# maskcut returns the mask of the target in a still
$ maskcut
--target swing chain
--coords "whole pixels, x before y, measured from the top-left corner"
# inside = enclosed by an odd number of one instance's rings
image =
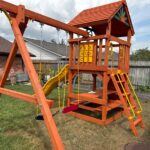
[[[80,102],[80,71],[79,64],[80,66],[79,61],[79,57],[78,60],[78,106]],[[78,37],[78,54],[80,50],[80,48],[79,36],[79,34]]]
[[[63,98],[63,102],[62,107],[64,110],[65,105],[66,95],[67,81],[67,71],[65,67],[65,76],[64,85]],[[66,30],[66,60],[67,58],[67,40],[68,32]]]

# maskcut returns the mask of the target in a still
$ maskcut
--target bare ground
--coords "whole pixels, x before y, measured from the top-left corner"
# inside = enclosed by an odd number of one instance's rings
[[[123,150],[125,145],[129,143],[135,143],[133,142],[143,143],[150,143],[150,95],[148,94],[139,94],[140,97],[142,101],[143,111],[142,115],[146,128],[144,129],[138,128],[139,133],[139,137],[135,137],[130,130],[127,118],[123,117],[109,125],[105,126],[101,126],[88,122],[75,118],[69,115],[65,115],[61,113],[57,114],[54,118],[56,122],[59,132],[65,146],[65,150]],[[47,131],[43,122],[39,120],[39,122],[35,121],[35,124],[38,129],[37,131],[37,135],[35,136],[38,136],[43,146],[42,149],[49,150],[47,149],[52,149],[47,132]],[[53,109],[52,110],[53,113],[56,112],[57,108]]]

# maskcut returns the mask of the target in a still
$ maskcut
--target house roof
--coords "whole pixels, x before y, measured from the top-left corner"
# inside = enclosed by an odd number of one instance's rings
[[[42,44],[41,46],[41,41],[36,39],[25,38],[25,41],[29,42],[35,46],[37,46],[43,49],[44,48],[45,50],[51,52],[49,53],[53,53],[58,56],[63,57],[67,57],[68,59],[68,45],[67,48],[67,52],[66,49],[66,45],[54,43],[49,42],[45,41],[42,42]],[[118,60],[118,53],[114,52],[113,54],[113,58],[115,61]],[[104,56],[105,54],[106,53],[102,52],[102,60],[104,60]]]
[[[6,56],[10,53],[10,48],[11,50],[12,43],[6,39],[0,36],[0,54]],[[19,51],[17,51],[17,56],[21,56],[21,55]],[[36,55],[34,55],[30,53],[30,56],[34,57]]]
[[[0,37],[0,54],[8,54],[10,50],[12,43],[11,42],[7,40],[2,37]]]
[[[109,22],[109,20],[113,19],[118,11],[124,6],[125,10],[124,11],[126,12],[129,23],[129,27],[131,28],[132,34],[134,34],[134,31],[130,16],[127,5],[125,0],[120,0],[120,1],[103,5],[96,7],[84,10],[81,12],[74,18],[69,22],[69,25],[86,28],[86,27],[93,26],[93,29],[96,25],[105,24]],[[96,27],[100,30],[104,30],[105,26],[104,25],[102,26]],[[116,21],[115,23],[115,27],[116,25],[120,27],[123,24],[116,24]],[[114,30],[116,30],[118,29],[114,27]],[[124,29],[125,27],[120,30]],[[118,36],[120,36],[119,33]]]
[[[30,42],[32,44],[42,48],[43,49],[47,50],[45,51],[49,51],[49,52],[54,54],[60,57],[68,57],[68,46],[67,46],[64,44],[60,44],[49,42],[44,40],[44,42],[43,40],[41,45],[41,41],[36,39],[25,38],[25,41]]]

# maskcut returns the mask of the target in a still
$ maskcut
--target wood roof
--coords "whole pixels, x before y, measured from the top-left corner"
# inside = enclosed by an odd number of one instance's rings
[[[134,31],[130,16],[127,5],[125,0],[120,0],[120,1],[96,7],[88,9],[85,10],[80,13],[68,23],[73,26],[86,28],[87,27],[92,26],[94,28],[99,25],[108,23],[109,21],[115,19],[113,18],[118,16],[115,16],[122,7],[124,7],[124,10],[126,14],[122,14],[125,15],[128,20],[128,29],[130,26],[131,30],[133,36],[134,32]],[[119,36],[121,35],[119,34],[123,34],[123,37],[125,33],[114,33],[115,36],[115,34]],[[104,25],[101,26],[103,30],[105,29]],[[121,19],[120,18],[120,22],[122,22],[125,20]],[[117,25],[119,26],[123,25],[118,23]],[[116,24],[115,20],[113,23],[116,25]],[[126,27],[123,27],[123,29],[124,31]]]

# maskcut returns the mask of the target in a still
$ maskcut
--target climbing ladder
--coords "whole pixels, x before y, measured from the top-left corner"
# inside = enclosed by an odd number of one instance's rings
[[[131,129],[135,136],[138,136],[138,132],[136,126],[139,125],[142,127],[140,128],[144,128],[144,125],[141,114],[142,110],[142,106],[141,105],[138,97],[127,74],[120,71],[121,70],[116,71],[117,72],[112,71],[110,76],[114,84],[114,86],[118,94],[120,100],[124,109],[124,113],[128,118],[130,126]]]

